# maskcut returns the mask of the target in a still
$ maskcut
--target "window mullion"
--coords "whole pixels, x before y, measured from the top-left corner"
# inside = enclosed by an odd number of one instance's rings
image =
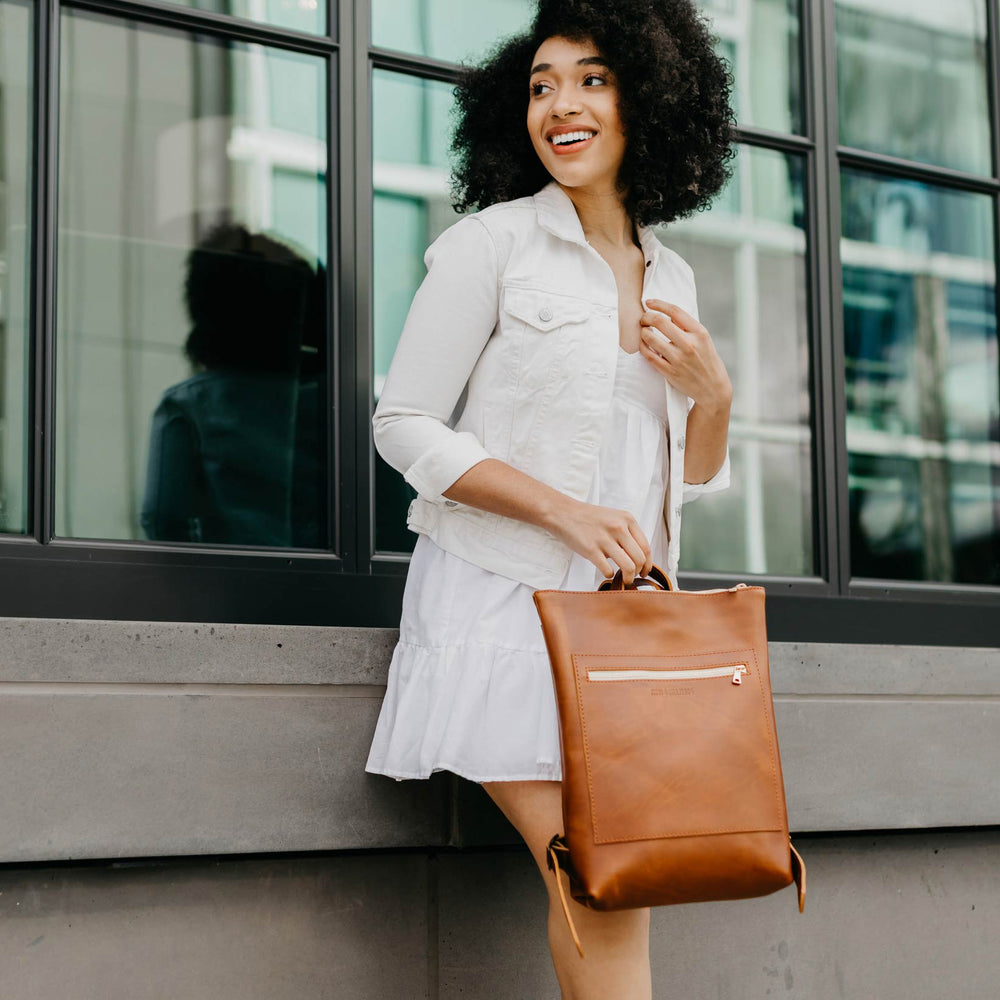
[[[59,8],[55,0],[46,0],[35,7],[34,36],[34,118],[33,129],[32,256],[31,295],[32,307],[29,370],[32,374],[32,388],[29,409],[32,415],[29,482],[31,487],[29,502],[30,518],[28,533],[41,543],[47,543],[52,537],[55,381],[54,361],[55,261],[58,201],[57,178],[58,163],[59,41]]]
[[[369,58],[371,10],[370,0],[356,0],[354,7],[353,39],[351,76],[352,96],[350,111],[353,123],[353,157],[350,196],[353,200],[353,290],[354,298],[352,371],[355,390],[353,410],[355,421],[353,437],[356,511],[354,540],[357,572],[365,574],[371,572],[371,558],[374,548],[373,506],[373,447],[370,431],[372,388],[372,238],[372,198],[371,67]]]
[[[815,51],[815,95],[817,206],[819,226],[816,243],[818,260],[817,287],[820,320],[819,357],[821,392],[822,451],[823,483],[826,510],[823,546],[827,561],[826,569],[832,592],[843,595],[847,593],[850,576],[849,498],[847,477],[848,461],[846,437],[845,356],[843,337],[843,308],[840,239],[841,230],[840,167],[837,153],[839,134],[834,0],[823,0],[810,37]]]

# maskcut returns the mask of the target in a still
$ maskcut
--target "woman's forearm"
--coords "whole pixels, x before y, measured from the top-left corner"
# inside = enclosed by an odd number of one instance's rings
[[[616,567],[621,569],[625,583],[630,585],[637,574],[648,572],[652,564],[650,544],[634,516],[627,511],[604,507],[577,500],[497,459],[489,458],[471,467],[441,495],[449,499],[541,527],[591,562],[608,578],[614,575]]]
[[[557,524],[576,500],[498,459],[490,458],[477,463],[441,494],[451,500],[522,521],[550,530]]]
[[[731,394],[712,406],[696,403],[688,414],[685,436],[684,463],[684,483],[699,484],[707,482],[721,469],[726,457],[731,404]]]

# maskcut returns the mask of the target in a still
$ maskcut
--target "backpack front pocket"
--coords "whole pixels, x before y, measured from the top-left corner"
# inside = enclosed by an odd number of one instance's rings
[[[777,749],[765,690],[752,648],[693,654],[649,653],[573,653],[578,708],[584,737],[586,769],[596,843],[781,829],[784,820],[783,797],[778,775]],[[702,764],[706,758],[724,762],[707,776]],[[720,825],[719,801],[732,803]],[[759,746],[770,746],[770,754],[760,755]],[[600,733],[600,740],[590,741],[590,733]]]

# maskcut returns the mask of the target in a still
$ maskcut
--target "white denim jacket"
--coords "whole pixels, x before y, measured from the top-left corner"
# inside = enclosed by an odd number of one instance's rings
[[[617,284],[610,266],[587,241],[572,200],[553,179],[536,195],[494,205],[464,217],[440,234],[423,255],[428,274],[416,292],[373,417],[374,441],[379,453],[419,494],[409,508],[408,526],[464,560],[536,588],[558,587],[573,555],[569,547],[543,528],[446,499],[442,494],[471,467],[492,456],[577,499],[587,498],[610,408],[619,341]],[[702,485],[683,484],[685,427],[692,400],[663,381],[668,404],[670,473],[664,508],[669,550],[652,556],[676,584],[682,502],[729,486],[730,455],[714,477]],[[642,296],[672,302],[698,317],[693,270],[677,253],[663,246],[648,227],[637,227],[646,262]]]

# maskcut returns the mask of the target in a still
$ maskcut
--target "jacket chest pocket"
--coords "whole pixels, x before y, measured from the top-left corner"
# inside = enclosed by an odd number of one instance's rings
[[[579,336],[591,314],[590,304],[575,297],[544,289],[507,285],[504,290],[503,305],[504,321],[518,342],[517,360],[521,385],[530,388],[539,388],[548,384],[563,381],[570,373],[570,367],[574,362],[567,349],[575,337]]]

